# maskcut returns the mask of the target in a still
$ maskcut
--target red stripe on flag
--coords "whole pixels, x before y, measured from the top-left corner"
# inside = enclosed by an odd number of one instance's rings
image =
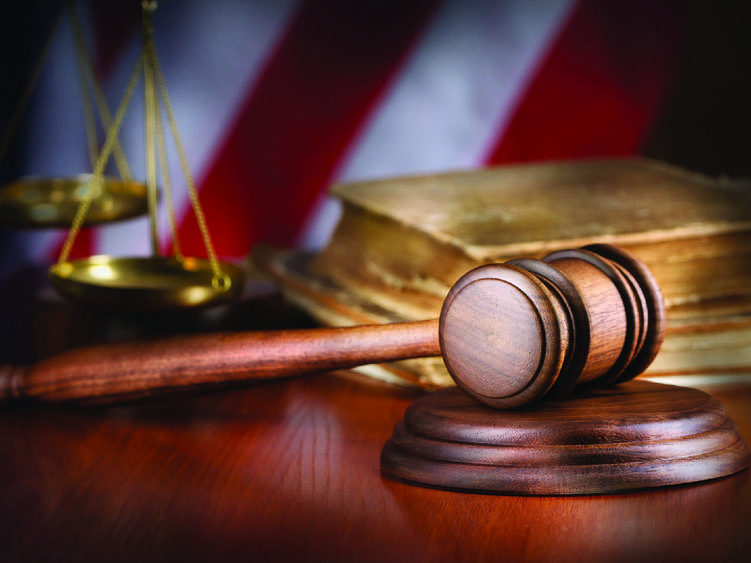
[[[97,76],[108,76],[122,52],[135,33],[140,30],[142,18],[142,11],[140,3],[132,0],[110,0],[106,2],[91,2],[90,6],[93,22],[95,64]]]
[[[497,163],[566,158],[625,156],[637,153],[670,87],[685,33],[686,8],[682,3],[649,0],[613,3],[594,0],[580,0],[520,102],[509,125],[487,158],[488,163]]]
[[[97,234],[95,230],[89,227],[81,229],[77,234],[69,255],[69,260],[85,259],[95,254],[96,242],[96,238]],[[53,248],[53,250],[48,258],[49,262],[56,262],[60,255],[66,239],[69,233],[61,234],[59,241]]]
[[[433,13],[437,0],[422,0],[403,3],[311,0],[301,7],[262,74],[255,90],[251,92],[201,186],[201,199],[217,253],[224,256],[244,256],[258,240],[286,246],[293,242],[318,194],[326,187],[349,144]],[[181,226],[180,237],[186,253],[204,256],[204,249],[193,213]],[[227,56],[243,56],[236,52]]]

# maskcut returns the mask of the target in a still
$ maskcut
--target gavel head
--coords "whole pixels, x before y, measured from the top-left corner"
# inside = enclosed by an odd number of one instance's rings
[[[665,306],[658,284],[645,265],[628,252],[610,245],[592,245],[578,249],[555,252],[540,260],[524,259],[478,267],[464,275],[451,289],[442,308],[439,331],[441,351],[448,370],[459,387],[481,402],[497,408],[518,408],[543,398],[560,396],[575,387],[597,387],[628,380],[642,373],[654,359],[662,343],[665,326]]]

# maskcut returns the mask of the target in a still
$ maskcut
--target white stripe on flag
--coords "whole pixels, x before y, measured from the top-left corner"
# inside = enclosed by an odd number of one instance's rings
[[[449,0],[439,11],[419,46],[370,122],[339,175],[340,182],[411,173],[422,173],[476,166],[509,120],[517,101],[575,2],[571,0],[548,0],[536,2],[510,2]]]
[[[479,0],[475,2],[448,0],[439,10],[413,54],[365,128],[338,174],[338,182],[475,167],[481,164],[491,145],[498,139],[512,117],[516,104],[576,3],[572,0],[547,0],[538,2]],[[300,243],[315,249],[326,242],[338,216],[337,203],[325,197],[312,217]]]
[[[268,57],[283,33],[299,1],[208,3],[200,0],[161,4],[155,15],[155,41],[181,137],[197,186],[212,162],[215,152],[222,148],[222,139],[233,125],[234,117],[256,81]],[[100,231],[100,252],[119,255],[150,252],[149,229],[145,219],[110,226]],[[133,118],[124,126],[123,135],[129,156],[134,155],[134,176],[145,177],[143,139],[143,124]],[[175,186],[175,206],[178,219],[190,208],[177,155],[170,152],[170,175]],[[122,90],[135,58],[135,50],[121,62],[117,72]],[[160,240],[170,239],[169,224],[162,204],[160,218]],[[140,116],[142,101],[140,96],[134,101],[133,116]]]

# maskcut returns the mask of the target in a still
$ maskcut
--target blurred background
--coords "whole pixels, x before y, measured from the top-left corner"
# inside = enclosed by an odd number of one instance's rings
[[[154,16],[156,45],[181,134],[217,252],[226,259],[243,260],[258,242],[315,249],[326,243],[340,212],[326,194],[332,183],[544,160],[645,155],[711,175],[743,176],[750,175],[751,81],[747,67],[751,46],[747,27],[751,6],[743,1],[451,0],[376,1],[311,0],[161,0]],[[0,162],[0,183],[28,175],[69,176],[90,170],[71,22],[62,0],[33,0],[4,5],[0,21],[2,84],[0,91],[0,133],[5,132],[48,38],[51,46],[24,112]],[[59,255],[66,230],[16,231],[0,226],[0,361],[24,361],[28,355],[24,347],[31,303],[45,281],[45,270]],[[76,0],[96,73],[112,110],[117,107],[141,46],[141,4],[139,0]],[[150,247],[146,218],[82,231],[71,256],[148,254]],[[143,95],[134,96],[120,136],[135,178],[144,179]],[[186,254],[206,255],[187,196],[178,189],[176,201],[180,238]],[[178,158],[170,158],[172,178],[181,178]],[[171,245],[167,221],[161,221],[165,249]]]

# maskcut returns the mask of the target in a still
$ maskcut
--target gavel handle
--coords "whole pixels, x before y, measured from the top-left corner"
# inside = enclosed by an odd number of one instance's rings
[[[411,358],[440,355],[437,320],[352,327],[184,336],[154,341],[108,344],[72,351],[42,361],[30,367],[0,366],[0,405],[29,400],[60,403],[107,404],[160,396],[176,392],[198,389],[232,387],[249,382],[274,379]]]

